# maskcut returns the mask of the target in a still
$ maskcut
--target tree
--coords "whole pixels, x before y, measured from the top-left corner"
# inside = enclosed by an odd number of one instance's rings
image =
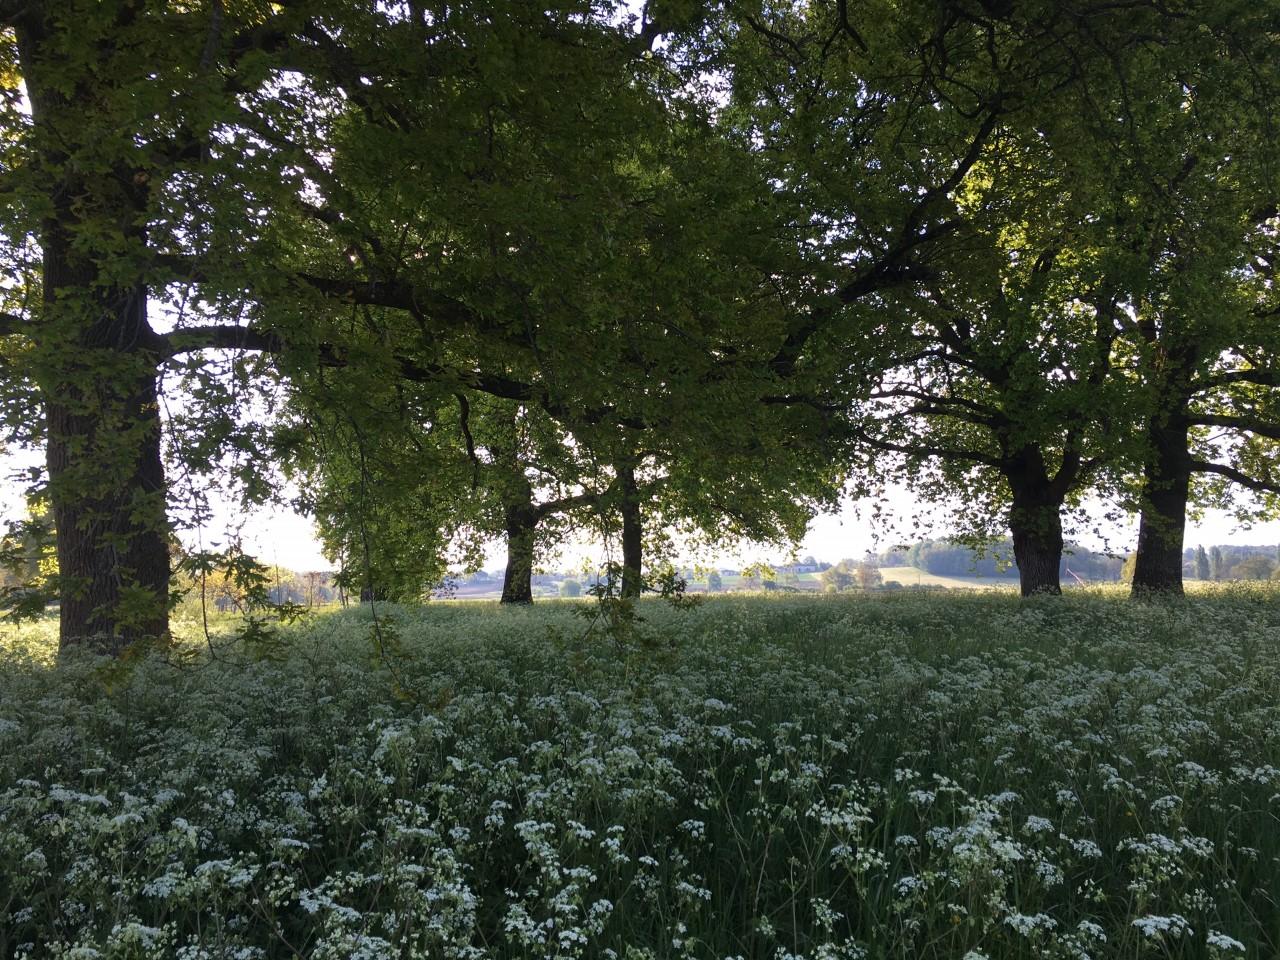
[[[1214,545],[1210,551],[1210,576],[1212,580],[1217,581],[1224,579],[1225,573],[1225,566],[1223,553],[1220,547]]]
[[[753,133],[778,161],[777,178],[820,234],[809,241],[810,282],[797,310],[806,318],[791,343],[823,343],[828,408],[846,412],[850,434],[862,447],[855,469],[875,481],[913,483],[922,494],[953,505],[972,539],[988,540],[1004,525],[1011,529],[1023,593],[1059,592],[1063,509],[1079,502],[1124,447],[1127,380],[1113,365],[1118,320],[1126,314],[1114,256],[1122,244],[1102,144],[1081,144],[1076,114],[1089,93],[1089,78],[1147,43],[1162,14],[1151,10],[1142,26],[1103,3],[982,8],[894,5],[892,13],[870,4],[771,8],[767,24],[750,18],[738,33],[755,46],[740,58],[743,106]],[[890,145],[909,129],[914,148],[895,156]]]
[[[1184,527],[1189,503],[1234,508],[1242,516],[1274,515],[1280,491],[1276,439],[1280,437],[1280,374],[1272,361],[1280,344],[1273,278],[1278,255],[1276,206],[1280,196],[1277,145],[1269,124],[1280,81],[1269,38],[1280,20],[1280,8],[1271,2],[1244,9],[1198,4],[1165,27],[1167,42],[1119,65],[1108,89],[1094,90],[1114,106],[1094,119],[1099,133],[1113,141],[1113,170],[1135,213],[1129,233],[1144,245],[1141,267],[1131,277],[1132,322],[1125,324],[1127,363],[1137,370],[1146,396],[1135,501],[1141,515],[1134,593],[1181,593]],[[1123,116],[1123,134],[1113,120]]]
[[[715,570],[710,570],[706,576],[707,589],[709,593],[713,593],[720,592],[723,588],[723,580],[721,574]]]
[[[716,131],[709,106],[689,101],[665,67],[647,68],[629,80],[616,63],[586,113],[599,118],[587,129],[571,125],[555,141],[511,117],[508,103],[485,111],[486,153],[470,159],[485,175],[454,186],[449,198],[479,194],[455,220],[433,192],[434,223],[420,224],[412,207],[386,198],[384,162],[369,168],[364,149],[336,153],[345,212],[358,198],[362,220],[322,218],[321,225],[354,245],[357,272],[399,275],[411,264],[379,262],[392,234],[409,243],[446,278],[450,310],[484,334],[457,344],[424,326],[404,297],[361,289],[360,327],[367,328],[369,356],[357,356],[350,331],[327,338],[344,343],[341,357],[321,349],[315,380],[350,379],[354,405],[381,394],[389,411],[411,395],[418,426],[397,416],[366,417],[368,435],[380,419],[400,430],[436,429],[457,396],[471,465],[470,490],[457,493],[485,531],[505,533],[510,551],[504,599],[526,603],[535,540],[547,519],[568,511],[597,518],[621,545],[623,595],[637,596],[643,586],[644,556],[673,524],[704,539],[796,537],[816,505],[834,499],[841,473],[812,439],[824,435],[821,414],[777,401],[778,381],[767,375],[784,310],[768,286],[778,255],[776,212],[759,201],[768,184],[748,153]],[[546,423],[555,440],[531,451],[481,428],[484,397],[519,404],[522,417]],[[413,512],[409,487],[443,504],[467,470],[450,468],[435,475],[410,454],[395,475],[420,478],[378,486],[380,502],[405,487],[395,518]],[[386,145],[414,130],[415,116],[398,116],[394,131],[357,113],[351,125],[374,125]],[[318,392],[299,404],[323,421],[335,409],[348,418],[351,406]],[[562,161],[567,142],[588,137],[592,148],[576,167]],[[550,205],[531,217],[526,192],[543,181]],[[434,521],[422,525],[437,553],[447,539]],[[345,508],[326,511],[336,524],[360,514]],[[379,550],[391,549],[397,538],[375,537]],[[505,190],[522,200],[495,207]],[[342,310],[332,310],[334,328],[346,322]]]
[[[878,566],[872,560],[863,560],[855,564],[852,571],[854,579],[859,587],[865,590],[876,588],[884,584],[883,576]]]
[[[582,592],[581,584],[577,581],[572,579],[565,579],[561,584],[559,592],[561,597],[570,598],[575,598],[580,596]]]
[[[9,405],[11,434],[47,444],[49,494],[58,534],[63,645],[93,639],[111,648],[167,630],[169,536],[156,371],[185,354],[192,377],[204,377],[205,348],[261,351],[290,372],[360,366],[432,383],[446,396],[462,386],[510,399],[597,410],[593,389],[610,377],[607,366],[571,394],[504,378],[503,359],[566,357],[591,339],[578,302],[569,323],[557,309],[530,344],[522,308],[592,276],[594,293],[611,282],[609,244],[582,243],[583,232],[617,196],[605,172],[620,129],[644,128],[636,104],[657,104],[662,67],[642,60],[658,29],[569,2],[521,9],[480,4],[360,6],[322,1],[304,5],[158,5],[7,1],[0,4],[0,65],[5,79],[3,164],[11,187],[3,227],[12,283],[4,286],[0,333],[27,341],[5,395],[41,404],[41,415]],[[377,312],[400,317],[420,341],[412,358],[388,352]],[[147,318],[149,297],[165,296],[182,315],[174,333],[159,333]],[[233,430],[219,429],[191,456],[202,467],[215,441],[233,442]],[[32,109],[25,113],[18,82],[24,83]],[[530,177],[505,176],[519,165]]]
[[[226,37],[210,36],[208,20],[191,15],[140,13],[131,5],[11,3],[0,5],[0,58],[4,79],[4,159],[10,197],[3,225],[7,269],[19,284],[5,287],[2,333],[26,339],[24,379],[32,384],[38,408],[22,412],[41,425],[33,438],[44,442],[61,582],[61,631],[64,643],[95,636],[107,644],[166,633],[169,574],[168,534],[156,386],[157,369],[170,351],[168,342],[147,321],[147,302],[155,248],[164,244],[178,221],[166,180],[204,162],[210,128],[230,114],[235,101],[222,84],[256,86],[240,71],[240,59],[253,45],[246,24],[229,19]],[[30,102],[28,114],[19,95],[19,79]],[[147,94],[160,86],[166,93],[158,100]]]
[[[1233,579],[1252,580],[1264,580],[1270,578],[1276,566],[1275,562],[1269,557],[1261,554],[1254,554],[1239,561],[1232,566],[1229,571],[1229,577]]]
[[[1198,580],[1205,581],[1210,580],[1210,562],[1209,557],[1202,545],[1198,545],[1195,550],[1194,561],[1195,576]]]
[[[844,591],[851,588],[856,582],[854,574],[854,562],[850,560],[843,560],[819,574],[819,581],[827,591],[832,592]]]

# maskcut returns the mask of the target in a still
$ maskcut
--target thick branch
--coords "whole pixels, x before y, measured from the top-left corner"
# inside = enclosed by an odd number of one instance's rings
[[[1205,378],[1198,387],[1197,392],[1202,392],[1207,389],[1239,383],[1248,383],[1265,386],[1280,387],[1280,369],[1262,368],[1251,368],[1239,370],[1225,371]]]
[[[579,507],[598,504],[612,494],[614,487],[612,483],[604,493],[586,492],[579,494],[560,498],[535,505],[534,512],[539,522],[546,517],[575,509]]]
[[[987,424],[993,426],[1006,421],[1004,415],[996,408],[962,397],[938,395],[925,390],[893,385],[887,388],[875,391],[870,394],[870,399],[902,398],[919,400],[925,404],[959,408],[969,412],[967,416],[954,411],[946,411],[946,415],[960,418],[975,423]]]
[[[253,328],[233,325],[210,325],[178,329],[166,334],[158,335],[161,359],[170,359],[182,353],[207,349],[233,349],[277,353],[284,349],[284,342],[275,334],[262,332]]]
[[[16,334],[29,334],[31,323],[18,315],[0,312],[0,336],[6,336]]]
[[[1189,423],[1201,426],[1214,426],[1241,430],[1274,439],[1280,439],[1280,423],[1250,417],[1202,414],[1193,414],[1187,418]]]
[[[921,444],[913,445],[897,444],[874,437],[859,428],[854,428],[850,431],[854,437],[879,450],[901,453],[912,456],[933,457],[945,460],[963,460],[999,468],[1000,462],[995,457],[975,450],[937,447]]]
[[[481,319],[473,309],[461,301],[432,289],[396,280],[374,280],[364,281],[333,278],[301,272],[290,275],[292,279],[316,291],[341,302],[405,310],[417,315],[429,315],[435,319],[456,324],[479,323]],[[208,283],[211,273],[193,258],[171,254],[157,254],[155,264],[168,270],[173,282]]]
[[[384,281],[353,282],[303,273],[293,275],[296,279],[317,291],[344,302],[404,310],[416,315],[421,314],[458,325],[479,321],[479,317],[471,308],[459,300],[433,290],[394,280]]]
[[[1235,483],[1257,492],[1280,494],[1280,481],[1267,480],[1253,477],[1231,466],[1213,462],[1193,459],[1189,463],[1192,472],[1209,473],[1225,477]]]

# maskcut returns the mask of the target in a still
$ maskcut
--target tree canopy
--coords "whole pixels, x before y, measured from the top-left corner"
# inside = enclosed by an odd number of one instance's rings
[[[183,517],[172,477],[197,478],[228,466],[247,500],[271,497],[281,474],[294,476],[350,589],[412,598],[495,535],[510,545],[506,600],[527,601],[536,556],[585,523],[620,545],[623,593],[634,596],[669,538],[798,540],[815,510],[898,483],[949,504],[973,541],[1010,536],[1024,593],[1057,592],[1065,539],[1089,496],[1142,512],[1134,591],[1180,590],[1187,504],[1234,504],[1254,517],[1277,509],[1276,234],[1276,4],[965,3],[960,0],[693,3],[405,4],[0,0],[0,257],[0,403],[8,442],[46,449],[39,485],[55,531],[62,640],[112,648],[167,634],[173,526]]]

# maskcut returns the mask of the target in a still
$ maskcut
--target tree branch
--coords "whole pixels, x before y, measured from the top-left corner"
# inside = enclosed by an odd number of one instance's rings
[[[970,412],[968,417],[952,411],[945,411],[947,416],[953,416],[973,422],[995,426],[1007,420],[998,409],[961,397],[942,396],[923,390],[900,386],[890,385],[890,388],[875,391],[869,394],[870,399],[902,398],[919,400],[926,404],[935,404],[947,407],[957,407]]]
[[[7,336],[17,334],[29,335],[32,323],[17,315],[0,312],[0,336]]]
[[[1273,439],[1280,439],[1280,424],[1272,421],[1240,416],[1213,415],[1191,413],[1186,420],[1193,425],[1206,426],[1214,426],[1242,430]]]
[[[1280,494],[1280,481],[1274,481],[1252,477],[1231,466],[1208,461],[1192,459],[1189,465],[1192,472],[1209,473],[1225,477],[1235,483],[1258,492]]]
[[[282,339],[276,334],[262,332],[253,328],[233,325],[209,325],[177,329],[167,334],[157,335],[162,360],[170,359],[182,353],[207,349],[233,349],[275,353],[281,352],[285,345]]]
[[[435,319],[458,325],[470,323],[481,324],[484,319],[464,302],[435,290],[397,280],[356,280],[327,277],[305,272],[299,272],[285,277],[341,302],[405,310],[416,315],[429,315]],[[211,273],[193,258],[174,254],[156,254],[154,263],[168,270],[172,282],[208,283]]]
[[[546,517],[565,512],[579,507],[598,504],[613,494],[616,484],[616,479],[603,493],[588,492],[559,498],[534,506],[534,513],[539,523]]]
[[[1256,368],[1227,371],[1205,378],[1197,392],[1221,386],[1225,386],[1237,383],[1250,383],[1265,386],[1280,387],[1280,369]]]
[[[946,460],[964,460],[998,468],[1001,464],[997,458],[975,450],[935,447],[922,444],[912,446],[894,443],[873,437],[860,428],[853,427],[850,432],[857,439],[877,449],[914,456],[933,457]]]

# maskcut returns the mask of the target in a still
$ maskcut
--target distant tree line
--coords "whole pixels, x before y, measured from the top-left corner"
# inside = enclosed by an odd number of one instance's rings
[[[1184,574],[1201,580],[1217,581],[1230,580],[1260,580],[1280,578],[1280,545],[1265,546],[1224,544],[1211,546],[1207,550],[1202,546],[1185,549],[1183,556]]]
[[[1008,540],[994,542],[980,549],[948,540],[922,540],[903,551],[897,551],[909,565],[926,572],[939,576],[1004,578],[1016,580],[1019,572],[1014,564],[1013,543]],[[1119,579],[1123,559],[1091,551],[1075,545],[1068,545],[1060,561],[1060,577],[1067,580],[1077,578],[1087,581],[1114,581]]]

